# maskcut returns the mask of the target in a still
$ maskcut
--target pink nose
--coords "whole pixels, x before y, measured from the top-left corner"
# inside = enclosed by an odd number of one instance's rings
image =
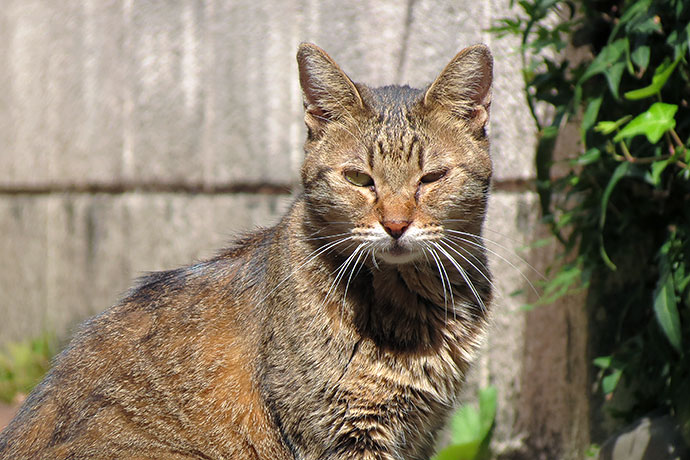
[[[385,221],[381,223],[384,228],[393,238],[398,239],[405,231],[409,227],[410,223],[409,221],[403,221],[396,220],[392,221]]]

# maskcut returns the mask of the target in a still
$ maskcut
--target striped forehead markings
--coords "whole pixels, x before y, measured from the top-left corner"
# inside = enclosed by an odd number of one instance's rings
[[[401,139],[399,144],[400,148],[399,150],[391,151],[387,152],[386,143],[383,139],[380,138],[376,140],[375,145],[367,149],[367,159],[369,167],[372,169],[374,168],[375,159],[377,155],[381,157],[386,156],[396,156],[401,159],[404,158],[409,163],[413,160],[413,156],[416,155],[420,171],[423,167],[424,163],[423,149],[424,150],[419,138],[416,134],[412,134],[407,143],[405,139]]]

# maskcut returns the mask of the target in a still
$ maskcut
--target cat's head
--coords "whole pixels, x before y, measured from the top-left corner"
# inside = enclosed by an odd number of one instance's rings
[[[305,146],[306,156],[302,169],[302,179],[309,217],[309,230],[318,237],[332,237],[336,251],[351,252],[357,248],[364,254],[373,254],[373,259],[391,264],[405,264],[424,258],[426,250],[459,232],[479,235],[484,217],[492,170],[486,127],[488,122],[492,79],[492,59],[489,49],[482,44],[466,48],[454,57],[432,84],[423,91],[400,85],[372,88],[353,82],[323,50],[311,44],[301,44],[297,56],[300,81],[303,92],[308,137]]]

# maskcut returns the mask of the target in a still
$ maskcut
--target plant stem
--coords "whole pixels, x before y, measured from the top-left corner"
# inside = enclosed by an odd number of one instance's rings
[[[631,163],[635,163],[637,159],[631,155],[630,151],[628,150],[627,146],[624,141],[621,141],[621,147],[623,151],[625,159]]]
[[[675,130],[673,128],[669,130],[669,131],[674,140],[678,145],[681,149],[686,150],[686,148],[684,144],[680,138]]]

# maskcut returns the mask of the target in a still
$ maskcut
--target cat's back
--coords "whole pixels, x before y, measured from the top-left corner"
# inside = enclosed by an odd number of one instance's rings
[[[265,256],[258,249],[270,235],[270,229],[248,236],[237,246],[208,261],[187,267],[148,275],[119,303],[85,323],[67,348],[61,353],[47,377],[31,394],[18,415],[0,436],[0,459],[43,458],[259,458],[249,438],[264,437],[263,454],[281,459],[280,442],[272,437],[268,418],[252,380],[256,361],[254,341],[258,340],[256,300],[258,286],[265,270]],[[203,451],[208,445],[213,451]]]

